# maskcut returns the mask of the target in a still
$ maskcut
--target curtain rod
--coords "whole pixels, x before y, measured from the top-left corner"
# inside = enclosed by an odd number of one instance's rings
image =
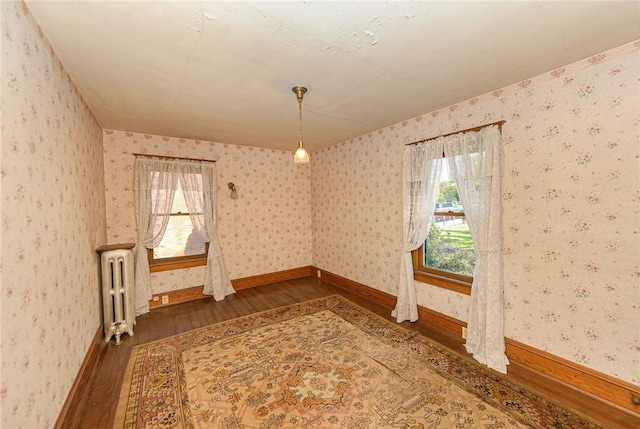
[[[149,154],[131,153],[136,157],[142,157],[155,158],[173,160],[193,161],[198,162],[209,162],[216,163],[216,161],[214,160],[198,159],[191,158],[177,157],[169,156],[153,155]]]
[[[409,143],[404,145],[414,145],[422,143],[442,137],[447,137],[456,134],[467,132],[476,132],[482,129],[496,124],[501,131],[502,125],[507,122],[503,120],[492,123],[488,124],[467,129],[446,134]]]

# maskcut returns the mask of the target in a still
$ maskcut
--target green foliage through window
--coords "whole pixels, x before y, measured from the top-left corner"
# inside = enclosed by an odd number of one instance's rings
[[[472,239],[456,184],[451,175],[446,162],[438,178],[438,194],[436,200],[435,215],[427,238],[419,255],[422,257],[421,266],[415,268],[446,278],[467,282],[473,277],[475,265],[475,252]]]
[[[460,200],[457,188],[454,182],[450,181],[441,181],[439,188],[439,195],[438,193],[437,201],[441,203],[444,202],[459,202]]]
[[[436,222],[432,223],[430,229],[424,248],[424,266],[435,269],[454,273],[472,277],[474,272],[475,262],[475,253],[471,236],[468,225],[463,217],[453,217],[437,216]]]

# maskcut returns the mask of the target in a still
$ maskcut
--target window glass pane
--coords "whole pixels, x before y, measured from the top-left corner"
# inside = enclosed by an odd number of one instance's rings
[[[170,194],[170,190],[165,187],[167,175],[161,175],[158,171],[154,171],[150,173],[153,192],[151,194],[151,210],[153,214],[158,214],[163,215],[167,213],[161,213],[160,208],[164,206],[167,199]]]
[[[189,213],[186,203],[184,195],[180,185],[180,182],[178,181],[177,187],[174,198],[172,209],[171,213]]]
[[[468,225],[464,217],[444,216],[437,216],[434,223],[431,224],[429,234],[425,242],[425,248],[423,265],[427,267],[472,277],[475,265],[475,253]]]
[[[447,216],[437,215],[431,225],[429,233],[424,245],[424,258],[423,265],[426,267],[472,277],[475,265],[475,253],[469,227],[464,216]],[[444,164],[439,182],[439,187],[435,212],[454,213],[464,213],[456,185],[449,172],[447,163]]]
[[[164,236],[158,247],[153,249],[154,254],[154,258],[163,258],[185,256],[203,254],[205,251],[205,244],[201,237],[194,230],[193,225],[188,215],[173,215],[170,219]]]
[[[173,257],[186,256],[203,254],[205,251],[205,243],[199,235],[195,231],[189,215],[184,196],[179,184],[176,191],[171,212],[174,213],[169,220],[167,228],[160,244],[153,251],[155,259]],[[185,215],[175,215],[175,213],[185,213]]]
[[[177,181],[173,204],[171,209],[171,213],[187,213],[189,212],[187,207],[185,198],[179,181]],[[163,205],[165,201],[169,194],[169,190],[163,190],[157,191],[157,190],[152,193],[152,210],[157,210],[157,208]]]

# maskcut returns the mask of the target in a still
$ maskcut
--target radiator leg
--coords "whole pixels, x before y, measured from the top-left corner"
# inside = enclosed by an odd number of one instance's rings
[[[121,343],[121,338],[120,340],[121,334],[120,323],[117,323],[115,332],[116,346],[119,346]]]

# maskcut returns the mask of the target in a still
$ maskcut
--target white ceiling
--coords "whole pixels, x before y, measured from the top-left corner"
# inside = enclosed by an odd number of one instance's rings
[[[292,87],[299,84],[309,88],[303,103],[304,145],[312,151],[497,89],[640,38],[640,2],[588,1],[524,1],[320,2],[210,2],[180,1],[168,2],[116,1],[53,2],[26,1],[70,76],[104,128],[294,151],[298,132],[298,105]]]

